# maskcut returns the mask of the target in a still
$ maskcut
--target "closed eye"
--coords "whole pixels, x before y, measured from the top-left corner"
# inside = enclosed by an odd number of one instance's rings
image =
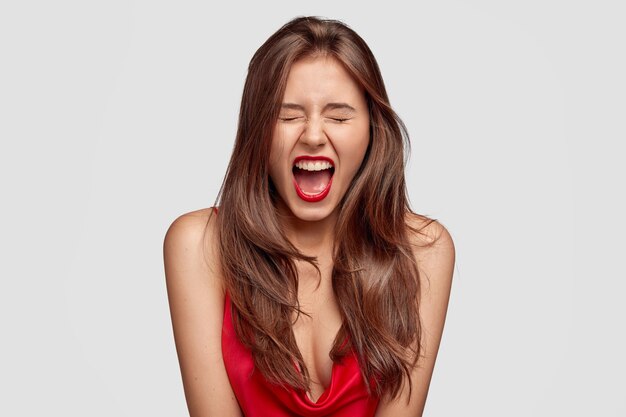
[[[350,120],[350,118],[331,118],[331,120],[341,123],[345,122],[346,121]]]
[[[279,119],[282,121],[287,122],[296,120],[302,118],[300,117],[280,117]]]

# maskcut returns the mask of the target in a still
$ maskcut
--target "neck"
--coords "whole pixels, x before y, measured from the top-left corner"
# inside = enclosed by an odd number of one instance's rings
[[[332,255],[335,227],[337,219],[337,210],[335,210],[327,217],[318,221],[305,221],[296,217],[288,210],[279,210],[280,216],[280,220],[287,238],[299,251],[308,256]]]

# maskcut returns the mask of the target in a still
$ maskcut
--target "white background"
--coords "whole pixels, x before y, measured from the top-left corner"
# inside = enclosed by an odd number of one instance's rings
[[[162,260],[162,241],[168,226],[179,214],[213,205],[234,141],[238,108],[249,58],[270,34],[296,15],[317,15],[343,20],[365,38],[379,61],[393,106],[407,124],[414,145],[407,174],[413,209],[441,220],[456,241],[457,263],[447,322],[424,416],[626,416],[626,369],[624,239],[626,233],[623,166],[626,110],[625,9],[621,1],[445,1],[412,3],[339,1],[253,3],[193,1],[6,1],[0,7],[0,183],[2,192],[0,286],[0,414],[4,416],[183,416],[187,413],[170,322]]]

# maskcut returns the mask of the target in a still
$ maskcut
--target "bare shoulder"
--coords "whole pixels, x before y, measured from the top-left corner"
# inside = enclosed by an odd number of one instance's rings
[[[409,390],[405,386],[399,399],[382,401],[377,410],[376,417],[418,416],[422,416],[443,331],[450,296],[455,257],[455,248],[450,234],[442,224],[435,220],[416,214],[408,213],[406,221],[411,246],[419,272],[420,284],[419,313],[422,333],[420,343],[422,347],[418,364],[411,373],[411,378],[413,389]]]
[[[455,248],[453,240],[448,230],[439,221],[414,213],[407,213],[407,224],[409,232],[409,238],[417,264],[421,274],[426,278],[437,276],[439,280],[444,280],[438,285],[449,286],[452,276],[455,260]]]
[[[221,333],[223,320],[224,296],[222,275],[217,248],[218,237],[216,223],[217,216],[211,214],[212,208],[186,213],[175,219],[169,227],[165,236],[163,248],[167,292],[174,336],[190,416],[210,415],[231,416],[240,416],[241,413],[227,376],[221,350]]]
[[[423,247],[433,245],[431,244],[448,245],[453,245],[452,239],[447,229],[437,220],[415,213],[408,212],[406,216],[406,222],[409,227],[412,244]]]
[[[199,237],[199,234],[204,233],[205,228],[211,227],[211,223],[214,228],[215,222],[211,215],[215,208],[205,208],[185,213],[179,216],[171,223],[166,234],[166,239],[185,237]]]
[[[213,208],[205,208],[180,215],[170,225],[165,235],[163,248],[166,264],[176,269],[192,267],[204,269],[212,275],[219,278],[219,258],[217,254],[217,236],[216,217]]]
[[[214,208],[210,207],[193,211],[180,215],[172,222],[167,231],[166,238],[172,240],[183,238],[202,238],[208,228],[208,230],[215,228],[215,221]]]

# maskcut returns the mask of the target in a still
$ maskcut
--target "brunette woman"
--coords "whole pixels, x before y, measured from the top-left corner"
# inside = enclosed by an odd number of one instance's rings
[[[405,126],[392,110],[376,60],[362,38],[341,22],[310,17],[294,18],[276,32],[257,51],[250,62],[241,105],[238,129],[232,157],[215,207],[183,214],[171,224],[164,241],[165,270],[172,323],[190,416],[362,416],[395,417],[422,415],[443,329],[453,274],[454,246],[448,231],[438,222],[415,213],[409,208],[404,177],[405,158],[409,143]]]

